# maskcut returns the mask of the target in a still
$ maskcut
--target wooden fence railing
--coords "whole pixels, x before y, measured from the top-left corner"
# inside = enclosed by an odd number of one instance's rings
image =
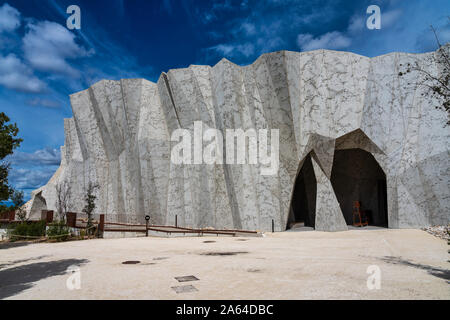
[[[132,224],[112,222],[104,222],[102,227],[100,227],[100,230],[110,232],[139,232],[148,233],[148,231],[152,231],[169,234],[197,234],[201,236],[205,234],[226,235],[236,236],[238,234],[251,234],[255,235],[259,232],[255,231],[246,230],[226,229],[213,229],[193,228],[181,227],[174,225],[154,225]]]
[[[97,233],[100,235],[106,232],[131,232],[146,233],[147,236],[149,231],[170,234],[196,234],[200,236],[207,234],[226,235],[236,236],[238,234],[256,235],[259,232],[248,230],[224,229],[212,229],[180,227],[176,218],[175,225],[160,225],[140,224],[133,223],[105,222],[105,214],[100,214],[98,220],[92,220],[93,228],[97,229]],[[79,218],[77,212],[66,212],[66,223],[68,227],[79,229],[87,229],[87,218]],[[15,219],[15,211],[0,214],[0,222],[9,223],[19,223]],[[54,218],[54,211],[50,210],[41,210],[41,220],[45,220],[47,224],[52,223]]]

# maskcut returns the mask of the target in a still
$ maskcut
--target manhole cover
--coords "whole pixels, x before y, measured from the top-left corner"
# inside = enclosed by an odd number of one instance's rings
[[[157,257],[153,258],[153,260],[164,260],[169,258],[167,257]]]
[[[206,240],[208,241],[203,241],[203,243],[214,243],[217,241]]]
[[[199,280],[198,278],[192,275],[188,275],[190,276],[185,276],[175,277],[175,279],[179,282],[197,281]]]
[[[123,264],[138,264],[141,262],[139,261],[135,261],[131,260],[133,261],[125,261],[121,263]]]
[[[182,293],[193,292],[198,291],[194,286],[190,285],[185,285],[183,286],[177,286],[171,287],[177,294]]]
[[[236,239],[236,241],[247,241],[250,239]]]

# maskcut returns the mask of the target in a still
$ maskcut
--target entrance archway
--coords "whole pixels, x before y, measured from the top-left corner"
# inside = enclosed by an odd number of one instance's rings
[[[369,219],[369,225],[388,227],[387,197],[386,182],[386,175],[372,154],[359,148],[353,149],[335,150],[331,178],[331,182],[336,196],[348,226],[353,224],[353,217],[352,210],[354,201],[360,201],[362,210],[366,212]]]
[[[310,153],[304,161],[301,169],[297,176],[291,201],[290,213],[289,215],[286,229],[289,229],[295,225],[301,225],[309,227],[315,227],[315,220],[316,200],[317,184],[312,163]]]

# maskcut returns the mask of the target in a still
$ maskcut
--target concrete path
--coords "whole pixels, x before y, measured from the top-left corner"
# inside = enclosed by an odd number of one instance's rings
[[[0,244],[0,299],[450,299],[449,247],[445,241],[419,230],[402,230],[381,229],[377,230],[354,230],[332,233],[314,231],[306,232],[288,232],[269,234],[262,238],[204,237],[162,239],[157,238],[103,239],[58,243],[28,244],[24,243]],[[378,270],[380,275],[380,289],[376,289]],[[137,264],[122,264],[126,261],[141,261]],[[81,289],[75,289],[79,280]]]

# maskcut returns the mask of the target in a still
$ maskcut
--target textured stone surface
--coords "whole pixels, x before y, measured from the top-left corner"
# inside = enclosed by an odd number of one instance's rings
[[[414,71],[399,77],[400,66],[415,62],[432,74],[440,72],[434,52],[423,54],[394,53],[372,58],[344,52],[318,50],[304,53],[281,51],[263,55],[251,65],[240,67],[224,59],[213,67],[192,65],[188,68],[171,70],[155,83],[142,79],[132,79],[116,81],[104,80],[83,91],[71,95],[73,118],[65,119],[65,144],[62,148],[61,166],[47,185],[34,192],[31,207],[41,207],[44,199],[48,209],[55,209],[55,184],[68,180],[72,186],[71,211],[80,212],[83,206],[83,193],[89,181],[100,184],[96,213],[106,213],[107,221],[144,222],[144,216],[150,214],[152,223],[174,224],[176,214],[180,226],[271,230],[273,218],[276,231],[285,230],[290,209],[290,203],[296,177],[306,156],[311,153],[317,187],[315,224],[317,229],[331,231],[348,229],[330,182],[335,149],[360,148],[371,153],[385,172],[387,180],[389,227],[400,228],[445,224],[450,221],[449,162],[449,129],[444,127],[446,119],[445,113],[434,108],[435,102],[427,95],[422,95],[425,88],[417,84],[423,76]],[[171,146],[170,135],[177,128],[193,129],[194,121],[201,121],[206,126],[223,130],[229,128],[280,129],[279,171],[274,177],[259,175],[259,165],[194,164],[177,166],[170,161]]]

